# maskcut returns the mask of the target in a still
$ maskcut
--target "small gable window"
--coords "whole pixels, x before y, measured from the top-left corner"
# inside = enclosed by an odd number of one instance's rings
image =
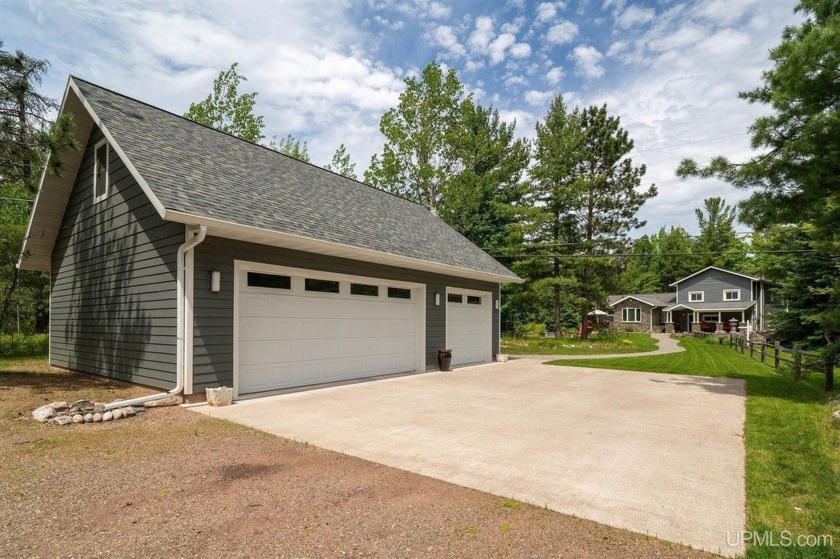
[[[94,155],[94,203],[97,203],[107,198],[109,186],[109,148],[106,140],[103,140],[95,146]]]
[[[693,292],[689,292],[688,294],[689,298],[689,302],[703,302],[704,300],[704,292],[702,291],[695,291]]]

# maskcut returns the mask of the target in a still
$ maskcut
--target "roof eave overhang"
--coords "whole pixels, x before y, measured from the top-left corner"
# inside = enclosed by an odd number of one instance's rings
[[[73,115],[74,127],[73,131],[74,139],[82,148],[62,154],[65,159],[65,170],[61,178],[46,172],[46,167],[41,179],[37,197],[34,203],[20,255],[16,265],[23,270],[50,272],[52,252],[64,214],[84,153],[84,149],[92,129],[95,124],[108,141],[111,149],[116,152],[146,195],[159,214],[163,216],[165,211],[163,206],[84,97],[71,76],[68,80],[59,113],[69,113]]]
[[[613,307],[613,306],[630,299],[643,303],[653,308],[664,306],[662,303],[656,303],[644,300],[637,297],[631,296],[627,296],[620,299],[613,303],[608,304],[608,306]]]
[[[332,256],[440,274],[499,284],[504,283],[524,283],[522,279],[514,275],[497,274],[420,259],[376,251],[348,245],[264,229],[213,218],[209,218],[173,210],[165,210],[164,219],[189,225],[202,224],[208,226],[208,235]]]
[[[703,273],[709,270],[713,269],[734,275],[742,277],[749,279],[753,281],[765,281],[758,278],[737,272],[736,272],[715,266],[708,266],[701,270],[690,275],[680,279],[669,285],[671,287],[677,286],[680,283],[693,277]]]

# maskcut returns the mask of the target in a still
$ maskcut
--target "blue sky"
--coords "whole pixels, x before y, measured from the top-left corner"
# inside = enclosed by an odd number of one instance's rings
[[[737,92],[758,86],[762,70],[768,67],[767,51],[779,42],[783,26],[795,23],[794,1],[766,0],[629,1],[625,0],[542,1],[515,0],[446,2],[429,0],[289,1],[123,2],[103,8],[103,2],[54,2],[6,0],[0,6],[0,36],[7,49],[19,49],[53,63],[44,87],[47,94],[60,99],[69,73],[178,113],[208,93],[215,75],[236,60],[249,80],[245,89],[258,91],[257,111],[266,116],[267,136],[293,134],[308,141],[313,163],[325,164],[340,143],[345,143],[359,170],[365,170],[372,154],[381,150],[383,139],[377,128],[382,113],[396,104],[405,79],[433,60],[455,69],[467,88],[484,104],[493,104],[506,119],[517,121],[517,134],[530,138],[553,96],[561,94],[571,106],[607,103],[636,141],[633,160],[647,165],[646,184],[657,183],[660,194],[639,212],[649,224],[636,235],[667,225],[681,225],[696,232],[694,211],[706,196],[720,195],[733,202],[747,195],[717,181],[675,181],[674,170],[682,157],[706,158],[722,153],[738,161],[751,155],[747,127],[764,109],[737,99]]]

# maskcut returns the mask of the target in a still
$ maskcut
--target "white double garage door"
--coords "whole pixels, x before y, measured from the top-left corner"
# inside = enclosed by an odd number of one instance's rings
[[[426,370],[426,285],[366,277],[342,275],[292,268],[237,262],[234,309],[234,383],[236,396],[289,388],[343,381],[390,374]],[[453,365],[491,361],[492,293],[448,289],[434,301],[447,306],[447,347],[453,349]]]

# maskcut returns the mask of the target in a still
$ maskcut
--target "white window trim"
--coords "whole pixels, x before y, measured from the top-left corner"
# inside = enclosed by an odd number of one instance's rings
[[[694,302],[704,302],[704,291],[689,291],[688,294],[688,301],[689,303]],[[699,299],[695,299],[691,296],[695,295],[699,295],[697,294],[701,295]]]
[[[733,301],[740,301],[741,297],[741,289],[728,289],[723,291],[723,298],[724,302]],[[735,293],[737,297],[733,298],[727,298],[727,293]]]
[[[623,307],[622,310],[622,323],[642,323],[642,318],[641,307]],[[625,319],[626,312],[631,310],[636,311],[638,316],[638,320],[629,320]]]
[[[110,176],[109,172],[110,158],[110,146],[107,139],[103,139],[95,144],[94,149],[93,183],[93,194],[94,204],[98,203],[107,198],[109,193],[110,185]],[[97,153],[99,149],[103,144],[106,146],[105,167],[105,187],[102,195],[96,197],[97,187],[97,180],[98,176],[97,169]]]

